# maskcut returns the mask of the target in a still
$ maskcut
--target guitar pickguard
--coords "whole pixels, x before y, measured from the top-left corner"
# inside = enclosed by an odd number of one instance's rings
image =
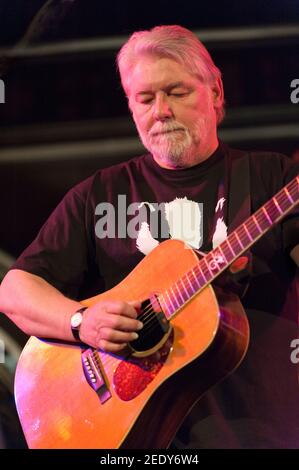
[[[122,361],[115,370],[113,378],[113,382],[115,391],[121,400],[128,401],[133,399],[144,391],[148,384],[153,381],[163,366],[172,348],[174,337],[173,328],[164,345],[154,353],[142,358],[131,357],[129,361]]]

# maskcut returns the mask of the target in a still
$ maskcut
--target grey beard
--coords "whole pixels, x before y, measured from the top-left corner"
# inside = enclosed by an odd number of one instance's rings
[[[152,142],[142,139],[144,145],[154,156],[158,157],[161,161],[168,162],[177,166],[184,163],[190,159],[193,145],[190,135],[186,133],[185,137],[181,142],[177,139],[162,138],[160,142]]]

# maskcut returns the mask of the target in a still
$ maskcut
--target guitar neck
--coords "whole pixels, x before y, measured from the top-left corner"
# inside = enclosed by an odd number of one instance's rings
[[[196,264],[192,270],[187,272],[165,291],[159,295],[159,298],[166,316],[169,319],[175,315],[180,308],[209,284],[235,260],[248,249],[290,211],[296,206],[299,200],[299,176],[297,176],[265,204],[252,215],[220,244],[205,256]]]

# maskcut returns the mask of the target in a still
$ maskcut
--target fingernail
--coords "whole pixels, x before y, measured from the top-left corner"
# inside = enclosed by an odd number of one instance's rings
[[[140,336],[135,332],[133,332],[132,335],[133,339],[136,339]]]
[[[143,328],[143,323],[139,321],[138,320],[137,330],[139,330]]]

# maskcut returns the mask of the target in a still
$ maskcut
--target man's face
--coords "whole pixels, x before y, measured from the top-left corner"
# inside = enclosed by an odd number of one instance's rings
[[[218,145],[215,107],[220,106],[222,89],[217,83],[212,87],[204,83],[194,75],[190,74],[185,67],[172,59],[146,56],[141,58],[130,73],[129,98],[129,105],[138,131],[143,144],[153,155],[158,164],[167,168],[175,168],[192,166],[208,158],[214,151]]]

